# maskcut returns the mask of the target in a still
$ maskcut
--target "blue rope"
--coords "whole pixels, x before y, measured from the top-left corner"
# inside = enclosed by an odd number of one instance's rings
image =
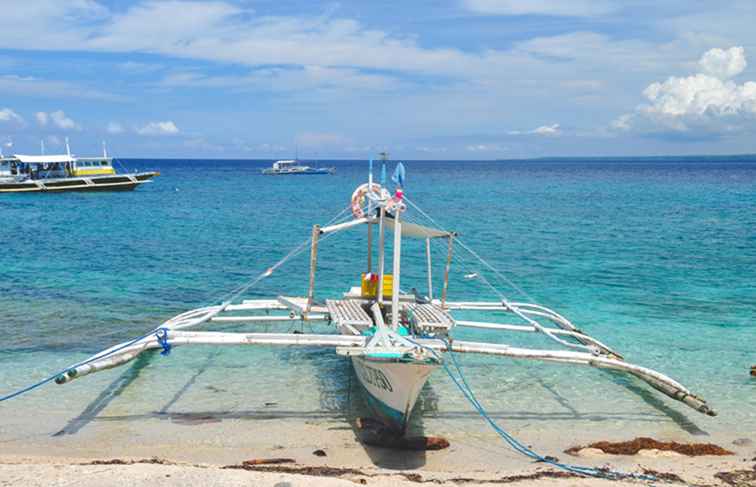
[[[539,462],[545,463],[569,472],[581,475],[617,480],[630,478],[639,480],[652,481],[657,481],[655,476],[649,475],[626,473],[604,469],[593,468],[561,463],[550,457],[542,456],[521,443],[496,423],[490,416],[474,394],[466,379],[452,350],[450,343],[442,339],[448,351],[459,378],[456,377],[446,361],[440,360],[446,372],[465,397],[489,425],[516,451]],[[413,343],[432,352],[437,358],[442,359],[434,350],[409,340]]]
[[[107,357],[132,345],[143,339],[148,337],[153,334],[157,335],[158,330],[167,330],[164,328],[158,328],[146,334],[136,338],[109,352],[103,355],[96,356],[84,361],[77,363],[50,376],[40,381],[12,393],[0,397],[0,403],[24,394],[42,386],[67,374],[78,367],[82,366]],[[165,334],[169,351],[171,346],[167,342],[167,331]]]
[[[156,339],[163,349],[160,353],[162,356],[166,356],[170,354],[171,350],[171,346],[168,341],[168,329],[164,327],[160,327],[155,333]]]

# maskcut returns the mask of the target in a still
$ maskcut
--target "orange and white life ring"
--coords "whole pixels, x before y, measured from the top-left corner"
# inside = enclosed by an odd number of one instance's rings
[[[376,183],[373,183],[371,188],[370,183],[365,183],[356,188],[351,198],[351,207],[352,213],[355,218],[362,218],[366,216],[363,208],[366,202],[366,199],[369,192],[382,199],[390,198],[390,195],[387,190]]]

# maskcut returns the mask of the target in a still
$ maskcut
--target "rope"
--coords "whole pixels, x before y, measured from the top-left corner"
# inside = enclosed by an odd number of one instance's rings
[[[656,477],[652,475],[628,473],[611,470],[607,468],[594,468],[562,463],[552,457],[541,455],[524,445],[505,430],[490,416],[474,394],[454,354],[450,343],[442,339],[457,373],[458,378],[449,366],[435,350],[408,339],[411,342],[420,347],[429,351],[437,358],[452,381],[481,416],[501,438],[505,440],[513,450],[538,462],[542,462],[572,473],[585,476],[589,476],[614,480],[631,479],[647,481],[657,481]]]
[[[67,373],[71,370],[98,360],[105,358],[133,345],[138,342],[156,333],[159,329],[154,329],[148,333],[123,344],[103,354],[99,354],[61,370],[54,374],[38,382],[14,392],[0,397],[0,402],[5,401],[29,392],[50,382],[57,379]]]
[[[155,336],[159,344],[163,349],[160,353],[162,356],[166,356],[170,354],[172,348],[168,340],[168,328],[162,327],[155,332]]]
[[[555,335],[540,323],[519,310],[516,306],[511,305],[507,298],[481,273],[478,276],[499,298],[508,311],[510,311],[525,321],[552,340],[566,347],[590,352],[595,355],[600,355],[600,350],[595,347],[577,343],[572,343],[562,339]],[[523,290],[516,285],[499,271],[486,261],[479,255],[457,238],[456,241],[463,249],[467,251],[480,262],[495,273],[499,277],[507,282],[516,290],[535,303],[533,298]],[[436,221],[414,203],[405,197],[408,203],[438,228],[443,229]],[[472,270],[465,265],[466,261],[463,257],[458,257],[466,271]],[[412,220],[405,217],[408,221]]]
[[[474,257],[501,279],[518,292],[530,300],[535,302],[536,300],[497,269],[485,260],[468,246],[463,243],[461,239],[458,237],[454,239],[460,246]],[[432,224],[439,229],[445,229],[440,224],[406,196],[403,197],[408,203]],[[488,283],[495,292],[500,295],[501,293],[489,283]]]
[[[16,391],[0,397],[0,403],[27,393],[63,376],[74,369],[105,358],[133,345],[146,338],[154,336],[163,349],[160,355],[169,355],[171,348],[168,338],[169,328],[162,326],[152,330],[144,335],[133,339],[103,354],[98,354],[59,371],[49,377]],[[238,287],[225,296],[229,296],[213,315],[223,311],[232,301],[278,269],[289,260],[303,251],[310,242],[311,238],[300,244],[272,266],[248,282]],[[341,217],[347,211],[351,209],[351,204],[329,221],[327,225],[329,225]],[[321,241],[340,232],[336,231],[323,237]]]

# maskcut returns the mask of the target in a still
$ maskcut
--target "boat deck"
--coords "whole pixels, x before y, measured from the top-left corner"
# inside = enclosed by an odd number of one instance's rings
[[[436,304],[430,303],[405,302],[400,303],[400,312],[404,322],[408,322],[416,331],[425,334],[448,334],[449,330],[455,325],[455,320],[448,312]],[[368,299],[326,300],[326,307],[331,320],[343,334],[346,331],[357,334],[375,325],[373,318],[367,311]]]
[[[455,322],[449,313],[438,305],[429,303],[424,304],[414,303],[410,303],[405,306],[404,310],[408,317],[408,321],[414,325],[420,331],[426,333],[431,333],[435,334],[440,332],[446,334],[454,326]]]
[[[332,321],[343,333],[345,329],[355,334],[359,334],[363,330],[372,327],[374,324],[373,320],[363,306],[369,302],[365,300],[345,299],[343,300],[326,300],[326,306]]]

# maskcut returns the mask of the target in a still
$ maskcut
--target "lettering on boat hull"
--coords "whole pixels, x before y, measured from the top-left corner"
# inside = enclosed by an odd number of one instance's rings
[[[430,363],[377,360],[361,357],[352,357],[352,363],[359,382],[367,394],[367,401],[374,413],[386,426],[400,434],[404,434],[410,414],[416,402],[419,395],[429,376],[440,364]]]

